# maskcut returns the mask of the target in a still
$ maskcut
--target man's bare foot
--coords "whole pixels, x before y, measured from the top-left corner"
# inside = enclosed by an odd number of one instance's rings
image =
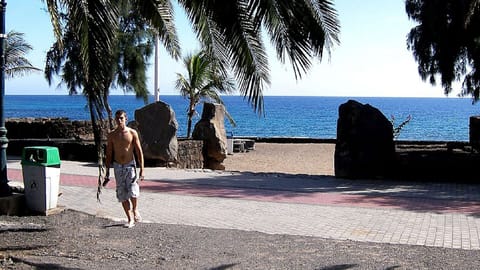
[[[129,223],[124,224],[124,227],[127,228],[131,228],[135,226],[135,223],[132,221],[127,222]]]
[[[138,212],[135,212],[134,215],[134,221],[137,222],[142,222],[142,218]]]

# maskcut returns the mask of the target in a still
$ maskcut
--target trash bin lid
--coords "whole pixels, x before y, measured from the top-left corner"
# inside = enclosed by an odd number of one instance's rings
[[[43,166],[47,167],[48,166],[60,166],[60,159],[59,152],[57,147],[49,146],[31,146],[29,147],[24,147],[22,151],[22,158],[21,163],[22,165]]]

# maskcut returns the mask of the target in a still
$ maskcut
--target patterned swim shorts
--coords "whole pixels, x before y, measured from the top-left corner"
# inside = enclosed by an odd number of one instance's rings
[[[114,162],[113,167],[115,176],[116,186],[116,196],[119,202],[125,201],[131,198],[135,198],[139,197],[139,187],[137,174],[136,169],[135,161],[131,161],[130,163],[126,164],[121,164]]]

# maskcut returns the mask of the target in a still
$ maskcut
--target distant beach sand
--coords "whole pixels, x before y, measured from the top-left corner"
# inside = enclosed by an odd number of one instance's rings
[[[335,144],[327,143],[255,143],[255,150],[241,153],[236,152],[232,155],[228,155],[223,162],[226,170],[233,171],[260,172],[275,172],[293,174],[324,175],[334,175],[334,169],[333,165]]]

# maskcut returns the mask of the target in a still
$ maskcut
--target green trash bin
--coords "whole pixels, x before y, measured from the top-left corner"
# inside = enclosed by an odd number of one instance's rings
[[[32,146],[30,147],[25,147],[22,151],[22,158],[21,162],[26,204],[28,209],[35,212],[47,213],[49,210],[57,207],[60,182],[60,158],[58,148],[49,146]]]

